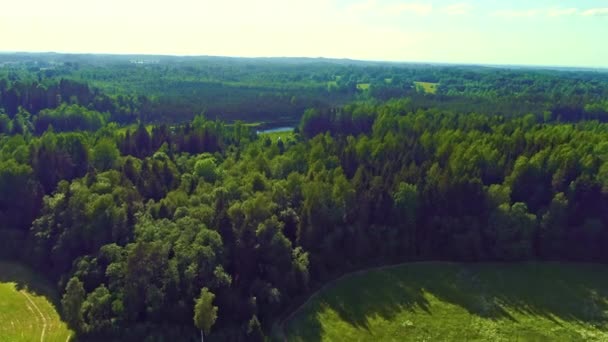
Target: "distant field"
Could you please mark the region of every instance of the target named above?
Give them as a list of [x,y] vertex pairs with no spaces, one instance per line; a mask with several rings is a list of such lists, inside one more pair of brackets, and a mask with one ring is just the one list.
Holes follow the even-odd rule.
[[[125,135],[127,130],[128,130],[132,133],[136,131],[138,129],[138,125],[136,124],[132,124],[127,126],[122,126],[115,129],[114,132],[121,135]],[[148,131],[151,135],[153,127],[155,126],[150,124],[145,126],[147,131]]]
[[260,135],[269,137],[270,138],[272,142],[277,142],[280,137],[283,142],[286,142],[289,138],[294,138],[294,134],[292,129],[288,131],[271,132],[265,133],[261,133]]
[[414,82],[417,91],[419,91],[430,94],[436,94],[439,83],[423,82]]
[[358,83],[357,85],[357,89],[360,90],[368,90],[370,87],[370,83]]
[[517,264],[480,264],[416,263],[389,269],[376,270],[343,278],[314,297],[284,326],[288,341],[608,341],[608,266],[584,264],[535,263]]
[[0,341],[23,342],[39,341],[50,342],[63,342],[68,341],[71,334],[66,325],[61,320],[52,302],[57,300],[48,284],[24,267],[13,263],[0,262]]

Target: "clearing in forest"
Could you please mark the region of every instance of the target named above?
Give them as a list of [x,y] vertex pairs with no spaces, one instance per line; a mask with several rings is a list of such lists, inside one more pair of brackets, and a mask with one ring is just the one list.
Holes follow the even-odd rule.
[[497,264],[414,263],[394,267],[374,270],[344,277],[328,286],[313,297],[284,324],[288,341],[608,341],[608,265],[545,263]]
[[369,90],[370,86],[370,83],[358,83],[356,86],[358,90],[364,91]]
[[415,87],[418,92],[421,92],[429,94],[436,94],[439,84],[440,83],[422,82],[414,82]]

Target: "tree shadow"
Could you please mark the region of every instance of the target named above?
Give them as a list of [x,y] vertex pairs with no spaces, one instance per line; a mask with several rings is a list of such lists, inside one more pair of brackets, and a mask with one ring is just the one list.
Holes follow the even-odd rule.
[[24,290],[32,294],[45,297],[51,304],[58,313],[61,313],[60,307],[60,299],[55,288],[51,286],[47,279],[41,276],[36,274],[31,270],[20,264],[13,262],[0,261],[0,283],[14,283],[17,290],[19,291]]
[[421,311],[433,316],[433,309],[424,294],[429,294],[444,302],[459,306],[474,316],[495,320],[510,320],[517,323],[517,319],[508,312],[545,318],[560,326],[562,321],[585,323],[608,323],[608,265],[542,263],[500,264],[413,263],[395,268],[381,269],[346,277],[311,301],[297,316],[298,322],[293,319],[286,325],[288,336],[296,336],[295,340],[318,341],[323,337],[323,329],[317,314],[328,308],[337,313],[341,320],[359,329],[370,329],[369,320],[375,317],[391,320],[404,311]]

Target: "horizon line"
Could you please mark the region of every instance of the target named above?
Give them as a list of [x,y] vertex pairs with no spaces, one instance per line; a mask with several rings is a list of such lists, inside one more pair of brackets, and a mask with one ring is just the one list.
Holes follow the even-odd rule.
[[361,59],[349,57],[306,56],[248,56],[226,55],[188,54],[154,53],[116,52],[73,52],[51,51],[20,51],[0,50],[0,55],[17,54],[40,54],[73,55],[77,56],[88,55],[113,56],[138,56],[163,57],[220,58],[247,59],[306,59],[317,60],[321,59],[330,60],[337,60],[368,63],[397,64],[420,64],[458,66],[506,67],[549,68],[559,68],[564,69],[568,68],[577,69],[595,69],[608,70],[608,65],[604,66],[576,65],[550,64],[538,64],[512,63],[470,62],[438,61],[402,60],[395,60]]

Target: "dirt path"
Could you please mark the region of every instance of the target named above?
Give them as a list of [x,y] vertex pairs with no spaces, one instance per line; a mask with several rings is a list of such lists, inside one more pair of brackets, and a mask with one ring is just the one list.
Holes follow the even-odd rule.
[[42,331],[40,339],[41,342],[43,342],[47,326],[47,322],[46,318],[42,312],[39,308],[34,302],[31,298],[26,292],[22,290],[22,291],[19,292],[26,297],[26,298],[29,302],[36,310],[42,319],[43,324]]

